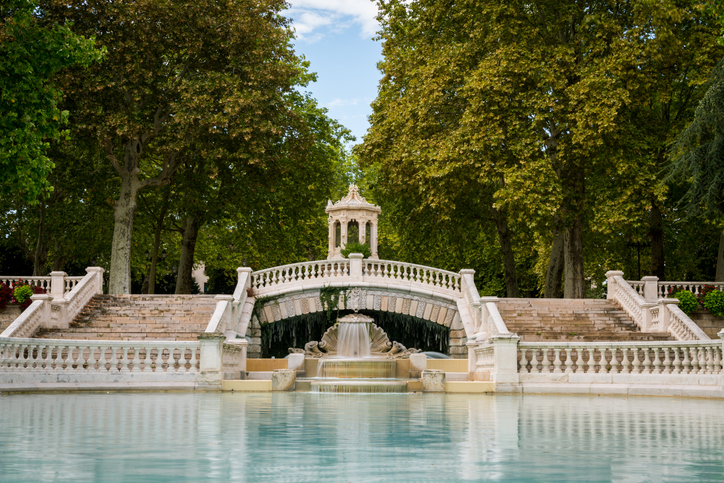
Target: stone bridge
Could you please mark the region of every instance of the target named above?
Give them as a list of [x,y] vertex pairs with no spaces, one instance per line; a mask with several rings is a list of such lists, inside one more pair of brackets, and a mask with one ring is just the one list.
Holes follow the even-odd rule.
[[[467,354],[466,341],[476,333],[481,310],[481,302],[473,281],[474,270],[466,270],[456,273],[429,267],[401,262],[362,258],[361,254],[351,254],[349,259],[327,260],[293,264],[252,272],[248,269],[240,273],[240,283],[234,299],[246,298],[238,319],[237,331],[250,337],[249,355],[253,357],[260,348],[259,324],[275,322],[324,310],[320,298],[320,288],[335,287],[347,289],[348,296],[340,302],[340,309],[392,312],[439,324],[450,329],[450,356],[463,359]],[[259,320],[253,316],[253,307],[257,299],[261,304],[256,311]]]

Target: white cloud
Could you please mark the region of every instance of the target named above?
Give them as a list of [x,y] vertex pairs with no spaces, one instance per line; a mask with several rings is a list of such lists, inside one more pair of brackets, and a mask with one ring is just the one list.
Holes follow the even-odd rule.
[[354,24],[359,25],[361,37],[372,37],[378,29],[378,24],[375,18],[377,14],[377,6],[372,0],[288,0],[292,7],[286,14],[294,19],[293,25],[296,31],[298,39],[310,42],[321,39],[319,28],[329,26],[336,30],[343,30]]
[[335,99],[327,103],[325,107],[329,108],[342,107],[351,106],[355,106],[359,103],[359,99],[345,99],[335,98]]

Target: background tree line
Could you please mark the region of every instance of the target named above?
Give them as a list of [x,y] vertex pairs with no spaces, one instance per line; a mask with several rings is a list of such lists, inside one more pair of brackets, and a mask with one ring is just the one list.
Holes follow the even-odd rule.
[[313,79],[306,62],[291,47],[292,34],[280,0],[209,2],[158,0],[108,1],[11,0],[0,7],[1,192],[5,207],[0,213],[1,272],[46,274],[49,269],[79,273],[90,264],[108,268],[110,293],[194,290],[190,274],[195,263],[204,262],[217,292],[234,283],[236,265],[259,268],[326,256],[325,201],[342,197],[350,178],[356,178],[366,196],[381,205],[380,256],[456,270],[473,267],[482,293],[513,296],[600,296],[605,270],[621,268],[632,278],[653,273],[663,279],[724,280],[721,126],[721,6],[715,1],[497,1],[379,0],[383,73],[368,132],[352,157],[344,150],[350,134],[300,89]]
[[[315,78],[304,59],[293,53],[290,23],[280,14],[288,6],[283,0],[183,1],[169,0],[105,1],[14,0],[2,8],[2,50],[18,54],[0,59],[4,85],[3,94],[2,192],[5,203],[0,217],[1,273],[45,275],[50,269],[79,273],[88,264],[107,267],[109,293],[172,291],[185,294],[194,290],[191,277],[193,266],[201,261],[216,278],[217,288],[233,282],[236,267],[244,263],[256,267],[320,258],[326,248],[325,202],[344,193],[347,131],[300,89]],[[6,115],[17,100],[25,102],[11,125]],[[35,152],[23,153],[33,135],[37,138]],[[50,32],[56,37],[52,46],[40,48]],[[44,94],[42,100],[32,99],[34,88]]]
[[[407,261],[454,269],[474,267],[479,285],[486,294],[514,296],[577,297],[600,295],[605,270],[623,269],[631,279],[639,277],[638,256],[642,257],[640,275],[652,274],[668,280],[724,280],[724,261],[716,270],[717,252],[722,253],[722,161],[718,118],[691,124],[695,116],[704,117],[700,103],[706,92],[720,85],[709,76],[723,55],[717,4],[688,1],[575,1],[391,0],[379,2],[384,61],[380,65],[383,75],[367,135],[356,150],[371,196],[380,203],[394,232],[383,249]],[[721,93],[711,94],[707,112],[721,114]]]

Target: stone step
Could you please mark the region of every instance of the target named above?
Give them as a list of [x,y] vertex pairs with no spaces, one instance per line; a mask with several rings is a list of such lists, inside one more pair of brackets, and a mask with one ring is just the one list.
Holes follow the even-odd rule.
[[611,300],[547,299],[501,299],[498,304],[499,311],[509,330],[519,335],[524,342],[551,341],[659,341],[672,339],[669,333],[642,333],[627,313]]

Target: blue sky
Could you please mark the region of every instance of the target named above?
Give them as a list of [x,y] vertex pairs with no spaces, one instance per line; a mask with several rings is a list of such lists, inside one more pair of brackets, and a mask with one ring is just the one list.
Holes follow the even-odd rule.
[[320,104],[328,109],[330,116],[352,131],[359,144],[368,127],[367,117],[371,112],[370,104],[376,96],[378,82],[381,76],[375,65],[381,58],[381,43],[372,40],[378,27],[375,17],[377,12],[376,4],[370,0],[288,0],[292,7],[285,14],[291,18],[296,32],[295,49],[311,63],[310,70],[317,73],[319,79],[307,88]]

